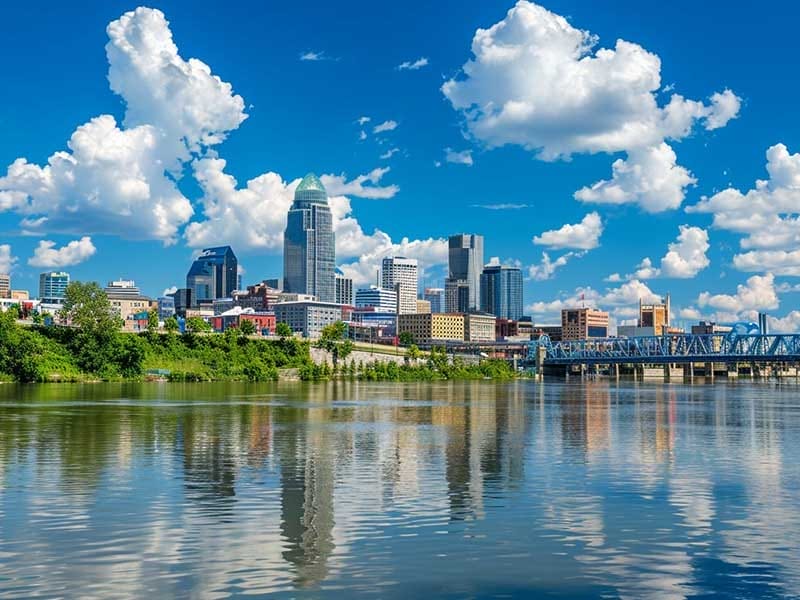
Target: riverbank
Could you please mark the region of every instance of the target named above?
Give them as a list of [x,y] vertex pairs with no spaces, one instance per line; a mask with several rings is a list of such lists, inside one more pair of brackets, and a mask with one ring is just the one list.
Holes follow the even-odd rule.
[[92,332],[70,327],[20,327],[14,320],[0,316],[0,381],[30,383],[164,380],[177,382],[196,381],[259,381],[296,380],[317,381],[335,379],[374,381],[422,381],[464,379],[510,379],[516,375],[504,361],[485,360],[478,364],[465,364],[457,358],[452,359],[441,351],[434,351],[421,358],[406,358],[404,349],[391,349],[398,354],[369,354],[358,350],[346,360],[335,362],[331,354],[311,347],[310,342],[290,337],[268,339],[244,336],[232,329],[224,334],[124,333],[116,331]]

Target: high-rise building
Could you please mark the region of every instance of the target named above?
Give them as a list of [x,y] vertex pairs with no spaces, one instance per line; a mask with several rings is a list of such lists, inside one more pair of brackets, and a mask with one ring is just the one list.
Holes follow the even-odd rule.
[[361,288],[356,291],[355,298],[355,306],[358,308],[372,307],[378,312],[391,313],[396,313],[397,303],[397,296],[395,291],[381,288],[373,285],[368,288]]
[[438,288],[428,287],[430,288],[425,288],[423,298],[430,303],[430,313],[439,313],[444,312],[445,306],[444,295],[446,291],[442,288]]
[[343,273],[337,269],[335,275],[335,303],[345,305],[353,305],[353,281],[351,278],[345,277]]
[[470,289],[469,282],[465,280],[448,278],[445,283],[445,312],[450,313],[466,313],[475,308],[470,305]]
[[201,304],[209,304],[218,298],[230,298],[237,287],[238,263],[236,256],[230,246],[224,246],[204,249],[191,266],[186,278],[186,287],[192,291],[191,295],[192,307]]
[[0,274],[0,298],[11,298],[11,279],[9,274]]
[[418,291],[418,267],[417,260],[403,257],[387,257],[382,260],[381,277],[381,285],[384,289],[396,291],[398,304],[397,309],[397,314],[415,314]]
[[332,217],[325,188],[316,175],[309,173],[303,179],[296,189],[294,200],[288,214],[284,240],[284,292],[314,295],[320,302],[334,303],[335,299],[335,239],[332,227]]
[[653,328],[653,335],[661,336],[670,328],[670,296],[668,293],[663,303],[659,304],[643,304],[640,298],[638,325],[641,328]]
[[[448,304],[446,299],[446,312],[466,312],[478,310],[480,306],[480,278],[483,266],[483,236],[471,234],[457,234],[449,237],[449,273],[448,282],[466,282],[468,297],[466,303],[466,310],[459,310],[456,306]],[[450,300],[461,302],[459,295],[451,296]]]
[[39,283],[39,297],[42,302],[48,304],[58,304],[62,303],[65,297],[65,291],[70,281],[70,277],[69,273],[63,272],[46,272],[40,274]]
[[501,319],[519,320],[523,316],[522,277],[520,268],[498,265],[488,265],[484,268],[481,278],[480,290],[481,300],[481,310],[492,314]]

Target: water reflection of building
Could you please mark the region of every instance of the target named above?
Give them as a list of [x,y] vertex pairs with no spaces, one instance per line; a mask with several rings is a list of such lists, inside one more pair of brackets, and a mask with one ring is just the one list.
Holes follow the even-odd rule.
[[484,499],[486,494],[520,481],[523,473],[522,454],[524,443],[525,419],[524,402],[519,395],[509,394],[509,387],[473,383],[453,384],[446,401],[432,406],[431,424],[447,429],[444,453],[446,482],[451,519],[458,519],[483,516],[484,511]]
[[561,422],[563,441],[566,447],[584,451],[588,456],[598,451],[608,449],[610,441],[610,400],[611,394],[608,382],[598,381],[596,382],[585,382],[581,385],[565,389],[562,399]]
[[328,560],[334,548],[333,534],[334,520],[334,452],[323,424],[329,419],[331,410],[325,408],[312,408],[307,411],[307,422],[291,425],[274,441],[280,462],[281,508],[281,534],[285,542],[285,548],[281,556],[294,567],[296,584],[305,587],[317,584],[325,578],[328,572]]

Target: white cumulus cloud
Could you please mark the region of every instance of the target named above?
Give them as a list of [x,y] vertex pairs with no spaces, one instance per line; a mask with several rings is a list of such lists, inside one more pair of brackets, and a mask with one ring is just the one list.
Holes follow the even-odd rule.
[[441,90],[463,117],[468,134],[490,148],[511,144],[520,145],[544,160],[565,159],[576,153],[625,152],[628,158],[615,163],[612,179],[578,191],[581,200],[597,202],[636,202],[652,212],[678,206],[693,178],[687,170],[678,166],[666,140],[686,137],[698,121],[708,129],[717,129],[739,114],[740,99],[729,90],[714,94],[708,104],[673,94],[667,105],[659,106],[657,95],[661,87],[661,62],[659,57],[634,43],[619,39],[613,48],[596,48],[598,38],[590,32],[573,27],[565,18],[529,1],[519,0],[502,21],[475,33],[472,43],[473,58],[464,64],[461,75],[444,83]]
[[613,204],[638,203],[646,212],[658,212],[679,207],[684,199],[686,187],[697,182],[687,169],[676,164],[677,158],[673,149],[666,142],[654,146],[632,149],[627,153],[627,159],[617,159],[612,165],[612,179],[597,182],[591,186],[580,189],[574,195],[576,199],[586,202]]
[[713,215],[712,227],[741,234],[740,246],[747,251],[734,256],[733,263],[738,270],[754,272],[770,272],[781,275],[800,275],[800,251],[796,250],[800,242],[800,157],[800,153],[790,154],[786,145],[778,143],[766,151],[768,180],[757,180],[753,188],[745,192],[731,187],[708,198],[704,196],[699,203],[686,209],[689,213],[707,213]]
[[35,267],[46,268],[60,268],[77,265],[87,260],[96,253],[96,249],[89,236],[85,236],[80,239],[71,241],[58,249],[55,242],[47,240],[40,241],[34,252],[34,256],[28,260],[28,264]]
[[732,315],[740,316],[744,314],[749,314],[754,311],[773,310],[779,308],[779,301],[773,274],[769,273],[762,276],[754,275],[747,279],[746,283],[737,285],[736,294],[712,294],[708,292],[703,292],[698,296],[697,303],[700,308],[709,308]]
[[9,274],[17,261],[16,257],[12,255],[12,250],[10,244],[0,244],[0,274]]
[[344,174],[338,175],[324,175],[320,178],[330,196],[347,195],[373,199],[388,199],[394,197],[400,190],[398,185],[379,186],[380,181],[384,175],[390,171],[391,167],[375,168],[367,174],[360,175],[348,182]]
[[569,249],[590,250],[598,247],[600,237],[603,231],[602,221],[598,213],[593,212],[586,215],[579,224],[566,224],[556,230],[546,231],[532,239],[534,244],[547,246],[554,249]]
[[679,229],[679,234],[675,242],[669,244],[667,253],[662,257],[659,268],[655,266],[649,257],[642,260],[636,271],[632,274],[627,276],[628,279],[650,279],[659,277],[685,279],[692,278],[709,265],[710,261],[706,254],[710,247],[708,233],[703,228],[683,225]]
[[529,277],[536,281],[544,281],[552,278],[557,270],[567,264],[570,259],[583,256],[584,252],[568,252],[556,258],[556,260],[552,260],[548,252],[543,252],[540,263],[529,266]]
[[112,90],[121,95],[127,107],[122,127],[109,115],[101,115],[78,127],[67,143],[67,150],[54,153],[43,167],[21,158],[16,160],[0,180],[0,210],[13,210],[22,216],[22,228],[29,232],[106,233],[133,239],[157,239],[168,243],[176,240],[180,229],[194,215],[191,203],[178,189],[175,182],[191,154],[220,142],[246,118],[243,100],[203,62],[193,58],[185,60],[180,56],[163,13],[155,9],[137,8],[109,24],[106,51],[109,63],[109,80]]

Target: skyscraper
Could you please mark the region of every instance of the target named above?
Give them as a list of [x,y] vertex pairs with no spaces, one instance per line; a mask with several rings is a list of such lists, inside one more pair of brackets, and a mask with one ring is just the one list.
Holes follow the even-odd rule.
[[0,298],[11,298],[11,280],[10,275],[0,273]]
[[238,261],[230,246],[223,246],[204,249],[194,262],[187,273],[186,288],[190,289],[192,306],[211,303],[214,299],[223,298],[230,298],[237,287]]
[[481,276],[481,285],[480,289],[481,301],[481,310],[492,314],[501,319],[519,320],[523,313],[522,282],[522,276],[520,268],[492,264],[485,267]]
[[332,217],[328,203],[327,193],[322,183],[312,172],[303,178],[295,192],[295,198],[288,214],[284,240],[284,292],[315,295],[320,302],[335,302],[335,239],[332,227]]
[[61,304],[65,297],[65,291],[70,281],[70,277],[69,273],[63,272],[46,272],[40,274],[39,289],[39,298],[44,303]]
[[[446,312],[465,312],[478,310],[480,306],[480,280],[483,264],[483,236],[470,234],[457,234],[449,237],[449,276],[446,282],[446,291],[449,284],[452,291],[466,284],[467,292],[467,298],[464,304],[462,292],[454,293],[446,293]],[[451,303],[455,301],[462,306],[458,306]]]
[[403,257],[387,257],[382,260],[381,278],[381,288],[396,291],[398,304],[397,314],[415,314],[418,291],[418,267],[417,260]]

